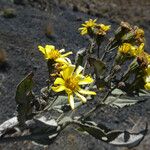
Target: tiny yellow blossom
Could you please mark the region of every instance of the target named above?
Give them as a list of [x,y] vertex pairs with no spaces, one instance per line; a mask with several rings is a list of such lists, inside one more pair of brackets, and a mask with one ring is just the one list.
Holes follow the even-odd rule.
[[145,78],[145,82],[150,82],[150,65],[148,65],[145,70],[145,76],[146,74]]
[[84,24],[81,25],[84,26],[78,29],[81,30],[81,35],[89,34],[88,33],[88,29],[89,29],[93,30],[96,25],[96,23],[97,19],[94,20],[90,19],[87,21],[86,20]]
[[64,53],[66,54],[61,54],[61,53],[66,51],[63,49],[59,50],[55,49],[55,46],[51,45],[46,45],[45,48],[41,46],[38,46],[40,53],[41,51],[44,55],[45,59],[50,59],[55,61],[59,58],[63,58],[63,60],[65,59],[69,59],[66,57],[71,54],[72,54],[72,52]]
[[55,72],[50,75],[53,76],[60,76],[60,72],[64,69],[65,69],[71,65],[73,64],[71,63],[70,59],[66,58],[67,59],[61,58],[57,58],[56,61],[55,65],[54,63]]
[[98,24],[96,26],[97,30],[98,28],[97,34],[100,35],[106,35],[106,31],[107,33],[108,29],[109,31],[111,26],[110,25]]
[[107,31],[111,29],[109,28],[112,26],[108,25],[100,24],[100,26],[103,31]]
[[129,43],[123,43],[123,45],[121,45],[118,49],[119,52],[123,54],[130,54],[131,56],[134,55],[134,52],[136,48]]
[[123,43],[123,45],[121,45],[118,49],[119,52],[123,54],[127,54],[131,56],[132,57],[138,57],[144,50],[144,43],[141,43],[139,47],[131,45],[130,43]]
[[135,31],[136,37],[135,38],[137,39],[145,37],[144,36],[144,30],[139,28],[138,27]]
[[149,64],[145,70],[145,74],[144,78],[145,84],[144,86],[146,90],[150,90],[150,66]]
[[61,75],[61,77],[56,78],[56,80],[54,82],[54,86],[52,86],[52,90],[56,92],[60,92],[65,90],[65,91],[68,95],[68,100],[70,105],[73,110],[74,108],[74,93],[84,104],[87,101],[85,97],[82,95],[80,94],[95,95],[97,94],[93,91],[86,90],[81,88],[80,86],[92,83],[93,81],[93,79],[89,76],[85,76],[81,73],[83,69],[83,67],[79,66],[75,71],[75,65],[70,65],[60,73]]
[[66,68],[72,64],[70,60],[71,59],[66,58],[65,60],[62,58],[57,58],[56,60],[56,64],[55,65],[56,69],[61,70]]
[[144,53],[144,43],[141,43],[140,46],[133,46],[131,47],[135,47],[130,50],[130,55],[136,57],[140,56],[142,53],[143,51]]

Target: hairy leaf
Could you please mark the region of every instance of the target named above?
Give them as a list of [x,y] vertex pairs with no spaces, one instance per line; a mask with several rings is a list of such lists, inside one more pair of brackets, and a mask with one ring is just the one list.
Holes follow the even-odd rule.
[[134,37],[134,32],[129,32],[122,37],[122,42],[126,42],[130,40]]
[[[66,96],[58,96],[58,97],[53,105],[53,109],[61,113],[70,111],[71,109],[70,105],[68,103],[68,97]],[[75,97],[74,99],[75,101],[75,108],[76,108],[82,105],[82,102],[80,101]]]
[[81,65],[82,67],[84,59],[84,58],[86,55],[86,49],[84,48],[82,49],[81,49],[77,52],[75,60],[75,65],[77,66]]
[[17,104],[18,119],[20,126],[24,126],[26,120],[30,117],[32,116],[33,100],[35,98],[31,90],[32,90],[33,86],[33,82],[32,77],[33,79],[33,73],[29,73],[18,85],[17,87],[15,99]]
[[124,98],[119,97],[109,96],[104,103],[113,107],[117,107],[122,108],[126,106],[130,106],[135,104],[139,102],[141,102],[141,100],[132,99]]
[[118,88],[114,89],[111,93],[113,95],[117,95],[118,96],[127,94],[125,92],[120,89],[116,89]]
[[136,133],[131,133],[127,131],[117,130],[112,130],[108,129],[103,125],[100,126],[96,125],[96,123],[83,122],[75,121],[74,123],[78,125],[79,125],[82,130],[80,131],[85,131],[97,139],[98,139],[113,145],[120,146],[132,147],[138,145],[142,140],[147,132],[147,123],[143,130]]
[[14,117],[6,121],[0,125],[0,138],[1,138],[6,135],[10,133],[10,131],[16,132],[15,131],[14,127],[19,124],[18,123],[17,117]]
[[35,142],[38,144],[46,145],[50,145],[57,136],[59,132],[59,130],[57,122],[53,119],[47,119],[44,117],[37,118],[30,120],[26,121],[26,128],[24,128],[23,132],[20,132],[20,130],[16,130],[16,126],[18,125],[18,121],[16,117],[12,117],[14,118],[10,119],[2,124],[1,126],[0,124],[0,137],[1,135],[0,143],[19,141],[23,141],[27,140]]
[[99,76],[99,79],[102,75],[103,77],[103,75],[106,70],[106,65],[103,63],[105,62],[103,62],[99,59],[97,59],[93,57],[89,57],[88,60],[91,66],[93,66],[96,74],[98,78]]
[[[34,119],[34,123],[33,124],[30,128],[31,135],[29,136],[31,136],[31,140],[37,143],[38,144],[46,145],[50,145],[56,137],[58,134],[57,126],[58,128],[57,122],[53,119],[48,120],[44,117],[41,117],[37,119]],[[38,136],[35,136],[36,135]]]
[[94,73],[96,74],[96,86],[99,88],[103,88],[106,84],[105,80],[104,79],[104,75],[106,71],[106,65],[99,59],[93,58],[95,57],[91,57],[89,58],[88,59],[88,60],[90,64],[94,69]]
[[24,104],[25,103],[24,99],[26,99],[27,94],[31,91],[33,86],[33,82],[32,77],[33,79],[33,73],[32,72],[30,73],[19,83],[17,87],[15,99],[17,103],[18,105],[18,103],[21,104],[21,103]]

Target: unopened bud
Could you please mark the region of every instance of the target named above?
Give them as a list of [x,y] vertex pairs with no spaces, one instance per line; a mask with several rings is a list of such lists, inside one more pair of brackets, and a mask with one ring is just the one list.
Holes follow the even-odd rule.
[[118,84],[118,88],[122,89],[123,88],[126,86],[125,83],[126,82],[119,82]]

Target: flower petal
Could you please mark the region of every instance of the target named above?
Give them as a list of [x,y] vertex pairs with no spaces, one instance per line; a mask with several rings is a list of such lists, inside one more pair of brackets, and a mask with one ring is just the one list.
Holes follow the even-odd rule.
[[92,95],[96,95],[97,94],[93,91],[85,90],[80,88],[79,87],[78,92],[82,94]]
[[55,86],[57,87],[53,86],[50,88],[55,92],[60,92],[64,90],[65,90],[65,86],[61,85],[59,86]]
[[74,99],[73,94],[69,94],[71,95],[68,95],[68,100],[70,105],[73,110],[74,108]]
[[55,49],[55,46],[51,45],[46,45],[45,47],[46,51],[50,51]]
[[144,86],[146,90],[150,90],[150,83],[146,83]]
[[69,96],[72,92],[72,91],[66,87],[65,90],[65,91]]
[[58,58],[54,61],[60,63],[64,64],[63,63],[67,64],[68,63],[66,59],[62,58]]
[[86,98],[77,92],[74,93],[80,98],[83,103],[86,103],[87,99],[86,101]]
[[87,77],[86,77],[78,82],[79,85],[83,85],[92,83],[94,80],[89,76]]
[[62,49],[58,51],[61,53],[66,51],[64,50],[66,49]]
[[40,46],[38,46],[39,51],[43,53],[45,56],[46,51],[44,47]]
[[64,80],[66,80],[71,76],[72,76],[73,73],[75,68],[75,65],[71,65],[69,66],[65,69],[62,71],[61,72],[62,77],[63,75]]
[[64,85],[65,83],[65,81],[61,78],[56,78],[55,82],[54,80],[54,85],[60,84],[58,85]]
[[66,57],[65,58],[68,62],[68,63],[72,64],[70,59]]
[[73,52],[67,52],[67,53],[60,55],[63,57],[65,57],[71,54],[73,54]]
[[78,66],[78,67],[75,72],[76,75],[79,75],[82,71],[84,68],[82,66]]
[[88,30],[87,29],[83,29],[81,32],[81,35],[84,35],[88,33]]

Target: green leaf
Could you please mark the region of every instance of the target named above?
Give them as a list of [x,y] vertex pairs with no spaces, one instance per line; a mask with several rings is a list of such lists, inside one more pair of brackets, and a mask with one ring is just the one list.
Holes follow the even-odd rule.
[[36,127],[37,128],[31,128],[32,134],[36,134],[39,133],[37,134],[41,133],[41,134],[45,132],[48,132],[50,127],[52,129],[50,130],[55,129],[56,129],[57,125],[58,126],[56,121],[53,119],[48,120],[50,119],[45,119],[47,118],[43,116],[39,118],[35,118],[33,119],[35,123]]
[[145,90],[143,90],[141,89],[139,93],[139,96],[142,97],[150,97],[150,92],[149,92]]
[[[58,96],[58,97],[53,105],[53,109],[61,113],[67,112],[72,110],[69,104],[68,103],[68,96]],[[82,105],[82,102],[80,101],[75,97],[74,98],[75,108],[76,108]]]
[[134,32],[129,32],[122,37],[122,42],[128,42],[126,41],[131,40],[134,36]]
[[68,116],[66,116],[60,120],[58,124],[61,126],[65,126],[69,124],[71,121],[72,123],[72,118]]
[[81,49],[77,52],[75,60],[75,65],[77,66],[81,65],[82,67],[84,58],[86,55],[86,49],[84,48],[82,49]]
[[106,66],[104,62],[103,62],[99,59],[97,59],[93,57],[89,57],[88,60],[91,66],[93,66],[96,74],[98,78],[99,78],[104,75],[104,74],[106,70]]
[[111,93],[113,95],[117,95],[118,96],[127,94],[125,92],[120,89],[116,89],[118,88],[114,89]]
[[[64,104],[66,105],[58,105],[53,107],[53,109],[59,112],[60,113],[64,113],[72,110],[69,104]],[[75,109],[83,104],[82,102],[75,102],[74,104],[75,106],[74,107]]]
[[138,145],[142,140],[146,134],[147,132],[147,123],[144,129],[136,133],[131,133],[127,131],[117,130],[111,130],[104,126],[105,125],[101,125],[99,126],[95,124],[97,123],[93,123],[85,122],[75,121],[74,123],[78,125],[81,129],[80,129],[82,132],[85,131],[97,139],[98,139],[113,145],[120,146],[132,147]]
[[35,98],[35,97],[32,92],[31,89],[32,91],[33,86],[33,82],[32,77],[33,79],[33,73],[29,73],[18,85],[17,87],[15,99],[17,104],[17,110],[18,116],[17,116],[19,123],[20,126],[25,126],[25,121],[32,118],[33,116],[33,112],[32,114],[33,108],[33,102]]
[[21,103],[23,104],[26,102],[23,100],[25,100],[28,93],[32,90],[33,86],[33,82],[32,77],[33,79],[33,73],[32,72],[30,73],[19,83],[17,87],[15,99],[17,104],[19,103],[20,105]]
[[45,116],[38,118],[34,119],[33,125],[30,128],[31,135],[30,133],[30,135],[31,139],[29,139],[37,143],[38,144],[46,145],[50,145],[55,139],[58,135],[59,131],[58,129],[58,125],[55,119],[47,119],[47,117],[43,117]]
[[122,108],[126,106],[130,106],[142,101],[144,100],[139,100],[133,99],[129,98],[131,99],[127,98],[123,98],[119,97],[109,96],[104,103],[104,104],[109,105],[113,107],[117,107]]
[[8,142],[15,141],[33,141],[37,143],[38,144],[46,145],[50,145],[55,139],[57,136],[59,132],[58,124],[57,124],[56,120],[52,119],[50,119],[47,117],[42,116],[42,117],[35,118],[31,120],[26,121],[26,128],[24,128],[22,132],[17,128],[16,127],[18,124],[17,118],[15,117],[12,118],[5,122],[1,125],[0,126],[0,139],[1,137],[0,143],[5,142],[10,141]]

